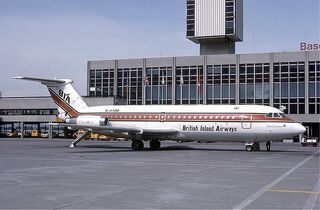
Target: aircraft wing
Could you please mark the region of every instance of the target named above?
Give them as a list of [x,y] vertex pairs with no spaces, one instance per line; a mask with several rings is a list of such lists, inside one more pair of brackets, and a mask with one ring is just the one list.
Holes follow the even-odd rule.
[[129,127],[124,127],[104,126],[95,126],[81,125],[69,124],[63,123],[59,123],[57,124],[53,123],[53,125],[59,125],[63,126],[70,127],[73,129],[81,129],[94,132],[100,132],[121,133],[141,134],[142,135],[172,135],[178,132],[178,130],[174,129],[144,129]]

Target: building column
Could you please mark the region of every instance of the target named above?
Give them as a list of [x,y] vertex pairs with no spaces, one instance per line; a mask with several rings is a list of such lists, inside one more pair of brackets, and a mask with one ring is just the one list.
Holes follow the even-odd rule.
[[309,114],[309,53],[307,52],[305,52],[305,114]]
[[146,60],[144,57],[143,61],[142,74],[142,105],[146,105],[146,86],[145,82],[146,74]]
[[236,55],[236,91],[235,89],[236,93],[235,104],[238,105],[240,104],[240,55],[238,55],[240,54]]
[[25,138],[24,137],[24,122],[22,121],[21,120],[20,125],[21,139]]
[[176,59],[174,56],[172,59],[172,105],[175,105],[176,96],[175,92],[176,94]]
[[274,104],[274,54],[272,53],[270,53],[269,75],[269,89],[270,93],[269,91],[270,101],[269,103],[273,108]]
[[48,130],[49,137],[47,138],[52,139],[53,139],[53,125],[51,123],[53,122],[50,122],[49,127],[49,132]]
[[90,61],[87,61],[87,96],[90,96]]
[[[202,81],[203,87],[203,105],[207,105],[207,56],[204,56],[204,60],[203,75],[203,83]],[[201,85],[201,80],[200,83]]]
[[118,60],[114,60],[114,85],[113,90],[114,88],[113,94],[114,92],[114,97],[118,97],[118,90],[117,86],[118,80],[117,82],[118,76]]

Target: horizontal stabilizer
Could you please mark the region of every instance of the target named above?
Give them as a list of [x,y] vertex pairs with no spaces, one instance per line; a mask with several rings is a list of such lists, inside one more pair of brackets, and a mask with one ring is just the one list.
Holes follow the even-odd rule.
[[74,82],[72,80],[64,79],[46,79],[38,78],[26,77],[22,77],[18,76],[20,77],[14,77],[11,79],[16,79],[32,81],[39,82],[45,85],[63,84],[66,84]]
[[26,80],[27,81],[38,82],[46,86],[53,100],[56,104],[58,108],[59,115],[57,116],[63,120],[70,117],[77,117],[82,110],[89,107],[80,95],[73,86],[73,81],[69,79],[48,79],[28,77],[18,77],[13,77],[12,79]]

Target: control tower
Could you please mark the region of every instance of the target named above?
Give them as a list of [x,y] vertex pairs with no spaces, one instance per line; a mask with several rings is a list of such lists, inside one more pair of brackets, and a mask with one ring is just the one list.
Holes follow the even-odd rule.
[[187,0],[187,15],[186,22],[187,26],[186,33],[186,37],[190,40],[200,45],[200,55],[227,54],[235,54],[235,42],[242,41],[243,39],[243,0]]

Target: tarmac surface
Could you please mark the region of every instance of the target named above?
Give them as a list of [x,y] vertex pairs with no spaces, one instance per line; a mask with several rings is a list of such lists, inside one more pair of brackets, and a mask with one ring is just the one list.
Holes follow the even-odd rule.
[[320,163],[319,154],[319,147],[302,147],[297,143],[291,144],[273,143],[270,152],[265,151],[265,145],[261,144],[261,152],[245,152],[243,143],[215,143],[211,144],[185,143],[181,144],[173,142],[163,143],[160,151],[152,151],[147,148],[143,151],[131,151],[131,142],[112,142],[84,141],[78,144],[78,148],[67,148],[72,140],[50,139],[10,139],[0,138],[0,209],[130,209],[271,209],[320,209],[319,198],[320,193],[319,184],[319,167]]

